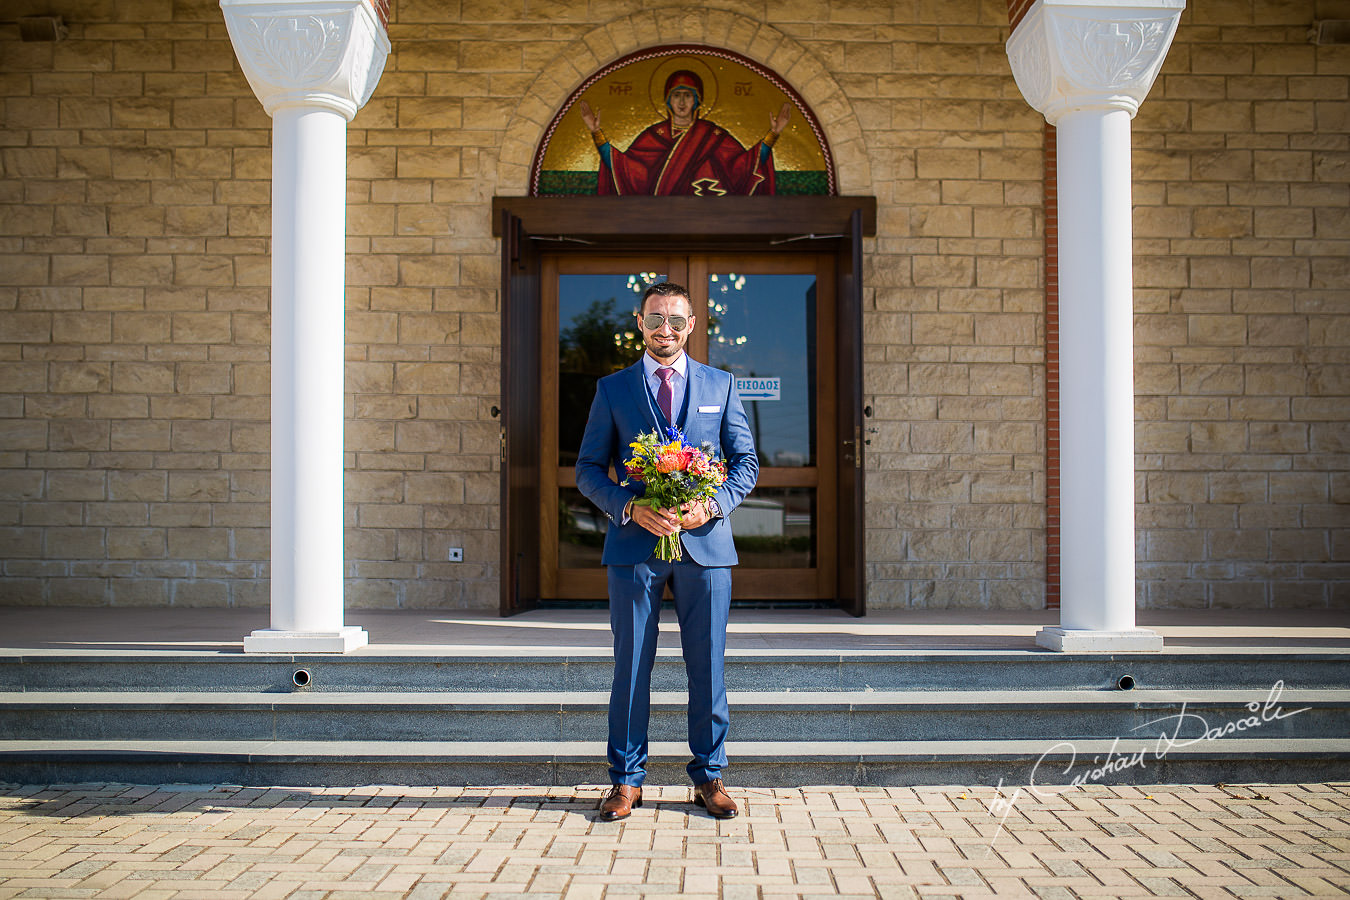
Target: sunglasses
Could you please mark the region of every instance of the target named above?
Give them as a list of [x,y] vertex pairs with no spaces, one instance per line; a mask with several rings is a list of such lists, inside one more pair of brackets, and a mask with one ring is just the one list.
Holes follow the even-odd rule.
[[642,317],[642,323],[647,330],[652,331],[660,329],[667,321],[674,332],[683,332],[689,323],[689,317],[674,315],[668,316],[652,313]]

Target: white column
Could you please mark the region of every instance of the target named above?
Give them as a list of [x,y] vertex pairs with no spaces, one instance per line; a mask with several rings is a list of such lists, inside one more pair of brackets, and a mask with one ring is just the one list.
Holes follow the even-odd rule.
[[1087,4],[1070,0],[1037,0],[1008,41],[1007,51],[1021,93],[1057,130],[1060,322],[1061,624],[1038,632],[1037,644],[1054,650],[1080,652],[1153,651],[1162,648],[1162,636],[1135,625],[1133,377],[1130,122],[1157,75],[1176,30],[1185,0],[1102,0]]
[[248,81],[273,121],[271,365],[271,625],[244,638],[245,653],[345,652],[369,643],[365,630],[343,624],[343,516],[345,165],[347,123],[369,98],[381,74],[390,47],[383,27],[365,0],[267,0],[220,0],[231,39]]

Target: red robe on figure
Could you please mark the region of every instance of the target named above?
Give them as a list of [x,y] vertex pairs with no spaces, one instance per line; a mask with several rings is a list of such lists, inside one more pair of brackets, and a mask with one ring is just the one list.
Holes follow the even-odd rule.
[[[748,149],[723,128],[698,118],[684,131],[677,130],[669,118],[648,127],[637,136],[625,151],[619,151],[610,143],[607,154],[602,150],[597,193],[603,195],[735,195],[774,194],[775,186],[772,152],[761,140]],[[702,81],[693,72],[677,71],[667,80],[666,97],[679,87],[693,90],[701,101]]]

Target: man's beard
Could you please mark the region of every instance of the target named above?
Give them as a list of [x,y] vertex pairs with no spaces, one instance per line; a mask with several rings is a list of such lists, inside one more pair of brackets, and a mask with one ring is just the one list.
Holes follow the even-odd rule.
[[649,351],[654,357],[662,359],[671,358],[679,354],[682,349],[682,345],[676,342],[666,345],[661,345],[654,342],[648,342],[647,347]]

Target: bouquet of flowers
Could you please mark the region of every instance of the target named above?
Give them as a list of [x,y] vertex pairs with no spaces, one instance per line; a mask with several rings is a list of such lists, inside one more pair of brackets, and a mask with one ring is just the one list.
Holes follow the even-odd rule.
[[[622,483],[626,485],[631,481],[639,481],[645,484],[645,496],[635,500],[633,504],[657,508],[677,508],[690,501],[711,499],[726,479],[726,461],[717,458],[712,444],[707,441],[696,447],[686,443],[683,433],[676,427],[668,427],[664,439],[655,431],[638,435],[629,445],[634,455],[624,463],[628,475]],[[659,538],[655,554],[663,561],[677,561],[683,557],[678,532]]]

